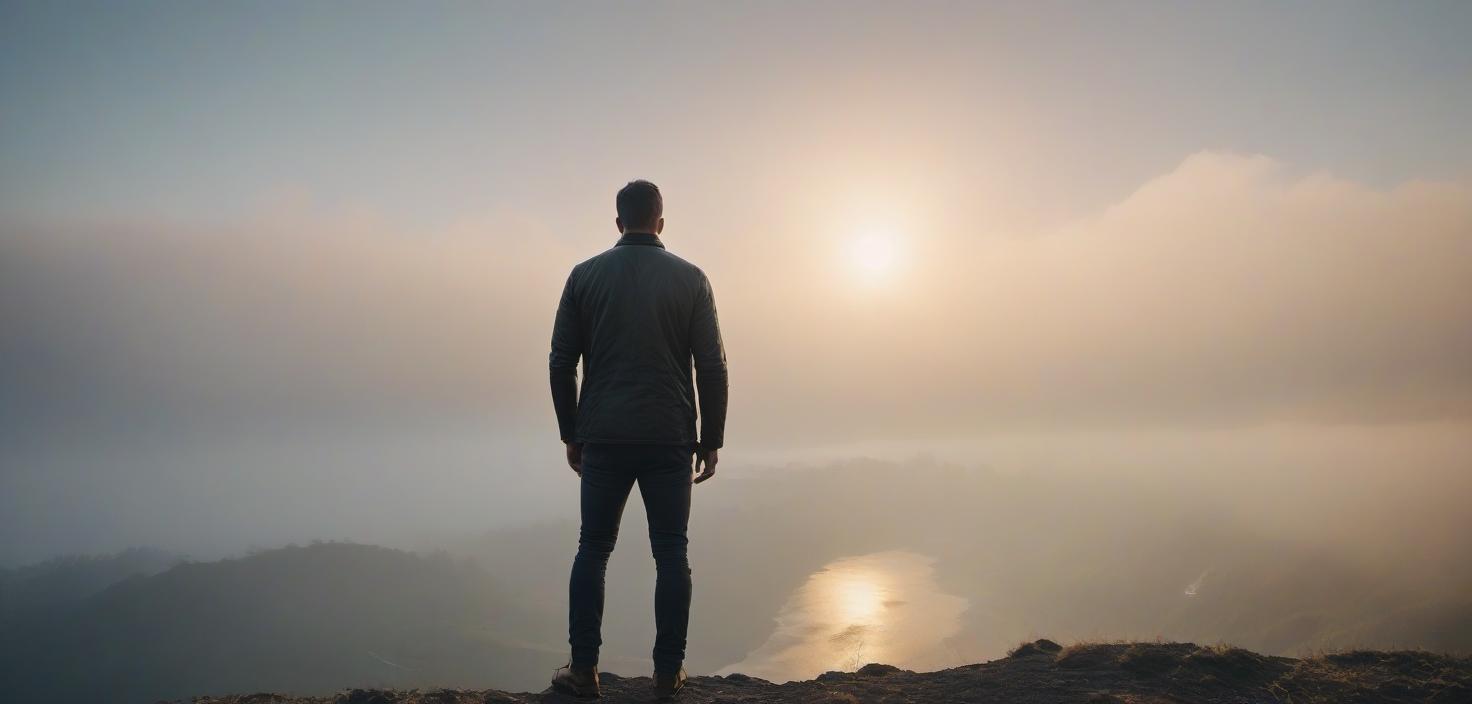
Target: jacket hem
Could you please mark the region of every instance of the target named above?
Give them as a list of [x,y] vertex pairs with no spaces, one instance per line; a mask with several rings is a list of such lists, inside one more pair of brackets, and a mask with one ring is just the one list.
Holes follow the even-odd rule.
[[578,436],[575,441],[579,443],[610,444],[664,445],[673,446],[695,446],[699,444],[695,439],[663,439],[651,440],[645,439],[611,438],[592,437]]

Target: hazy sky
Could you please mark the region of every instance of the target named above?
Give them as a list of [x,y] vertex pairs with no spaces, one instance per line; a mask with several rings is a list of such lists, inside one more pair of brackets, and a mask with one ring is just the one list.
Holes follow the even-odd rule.
[[[728,462],[852,454],[885,444],[995,463],[1017,437],[1078,454],[1083,433],[1218,434],[1281,438],[1282,428],[1326,438],[1425,428],[1456,439],[1472,417],[1472,27],[1472,4],[1449,3],[573,4],[3,3],[0,15],[0,563],[145,542],[201,551],[319,536],[391,540],[408,532],[467,530],[569,507],[544,372],[551,317],[567,269],[613,242],[612,193],[629,178],[652,178],[666,192],[667,244],[711,274],[726,335],[733,387]],[[1438,443],[1436,463],[1472,471],[1466,441]],[[385,523],[385,501],[409,505]]]

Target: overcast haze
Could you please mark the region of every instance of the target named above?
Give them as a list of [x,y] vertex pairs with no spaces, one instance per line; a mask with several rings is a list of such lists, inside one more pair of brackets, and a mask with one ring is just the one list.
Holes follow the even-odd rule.
[[[144,544],[206,556],[321,537],[407,545],[570,512],[576,500],[557,438],[545,373],[552,314],[569,268],[613,243],[613,193],[630,178],[653,179],[665,192],[668,247],[710,274],[727,343],[732,389],[724,471],[870,455],[929,455],[1004,471],[1165,472],[1215,486],[1248,473],[1341,472],[1346,484],[1327,504],[1359,507],[1392,525],[1390,509],[1465,500],[1472,468],[1472,26],[1472,6],[1460,3],[1132,4],[896,5],[851,3],[410,5],[114,3],[4,3],[0,21],[0,565]],[[1299,528],[1323,527],[1314,483],[1289,484],[1281,501],[1310,504]]]

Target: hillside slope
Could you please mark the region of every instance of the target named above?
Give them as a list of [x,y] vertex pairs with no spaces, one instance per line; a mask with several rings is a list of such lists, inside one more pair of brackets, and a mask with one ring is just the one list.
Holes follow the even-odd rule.
[[467,686],[497,682],[547,659],[498,642],[491,634],[521,630],[514,609],[495,606],[507,603],[490,574],[450,559],[352,543],[324,543],[265,551],[241,558],[202,563],[182,563],[157,574],[122,580],[65,608],[28,610],[0,623],[0,701],[88,704],[102,701],[133,704],[191,695],[268,688],[323,694],[357,682],[382,687]]
[[[930,673],[917,673],[871,663],[854,673],[831,672],[809,681],[775,684],[742,675],[695,677],[678,701],[690,704],[758,704],[956,702],[1043,704],[1071,702],[1246,704],[1334,702],[1375,704],[1397,702],[1472,702],[1472,659],[1411,651],[1355,651],[1305,659],[1262,656],[1243,649],[1176,643],[1086,644],[1062,648],[1051,641],[1041,640],[1018,647],[1008,658]],[[441,689],[425,691],[351,690],[332,697],[295,698],[265,693],[194,700],[195,704],[522,704],[577,701],[548,691],[535,694]],[[604,674],[604,703],[649,702],[650,679]]]

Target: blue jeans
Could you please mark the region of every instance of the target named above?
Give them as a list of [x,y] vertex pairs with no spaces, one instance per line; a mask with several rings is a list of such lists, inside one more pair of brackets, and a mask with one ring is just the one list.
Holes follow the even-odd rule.
[[687,530],[691,499],[693,447],[687,446],[589,443],[583,447],[581,477],[581,524],[579,547],[571,572],[569,591],[569,638],[572,664],[583,666],[597,665],[600,644],[606,565],[616,541],[622,513],[633,484],[637,481],[646,511],[651,547],[657,570],[655,594],[656,641],[652,652],[656,673],[676,673],[684,661],[692,583],[687,556]]

